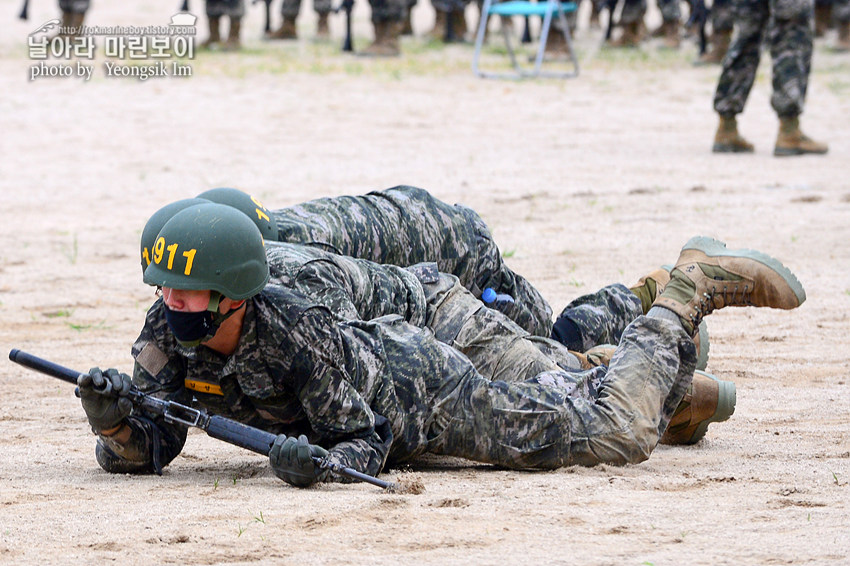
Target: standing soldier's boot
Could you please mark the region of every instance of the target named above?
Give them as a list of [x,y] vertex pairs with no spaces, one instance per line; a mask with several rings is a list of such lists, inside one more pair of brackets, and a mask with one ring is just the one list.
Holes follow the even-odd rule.
[[817,142],[808,137],[800,130],[798,116],[793,117],[780,117],[780,127],[774,151],[774,156],[790,156],[806,154],[825,154],[828,150],[828,145]]
[[730,30],[721,30],[712,32],[709,42],[709,47],[706,52],[695,62],[699,65],[721,64],[730,44],[732,31]]
[[736,117],[734,115],[727,117],[721,115],[719,125],[715,137],[712,151],[716,153],[750,153],[754,151],[754,146],[745,139],[738,133]]
[[240,36],[241,26],[241,17],[236,17],[230,16],[229,19],[230,26],[229,27],[228,37],[223,46],[223,49],[227,51],[235,51],[241,48]]
[[[552,26],[549,30],[547,41],[544,50],[544,61],[559,61],[570,60],[571,52],[565,36],[561,31]],[[529,58],[533,60],[534,56]]]
[[777,260],[763,253],[752,250],[729,250],[723,242],[706,237],[694,237],[685,244],[671,273],[671,279],[653,305],[652,312],[658,307],[670,310],[677,315],[687,333],[692,336],[704,317],[721,308],[750,306],[794,310],[806,300],[805,291],[795,275]]
[[328,21],[328,13],[319,13],[318,18],[316,36],[317,39],[325,40],[330,38],[330,33]]
[[663,38],[662,47],[669,49],[679,49],[681,41],[680,34],[680,22],[677,20],[665,21],[664,24],[665,30]]
[[83,22],[85,17],[85,13],[71,13],[70,25],[71,29],[70,33],[70,37],[76,37],[81,35],[82,31]]
[[815,30],[814,33],[815,37],[820,38],[824,36],[829,29],[830,25],[831,15],[832,3],[826,4],[815,2],[814,11]]
[[452,27],[454,35],[454,41],[461,43],[465,42],[465,38],[468,31],[468,28],[465,17],[465,12],[462,8],[453,11],[448,15],[451,19]]
[[297,39],[297,34],[295,18],[284,16],[282,23],[279,29],[267,35],[267,38],[273,40],[288,40]]
[[221,41],[220,28],[220,16],[211,16],[208,18],[209,24],[209,37],[200,45],[204,48],[210,48],[217,44]]
[[705,436],[708,426],[712,423],[725,421],[734,413],[736,402],[736,390],[734,382],[728,381],[722,381],[710,374],[700,371],[696,371],[691,385],[688,389],[682,401],[676,409],[665,432],[659,442],[668,445],[688,445],[695,444]]
[[435,10],[435,21],[433,29],[427,34],[428,38],[432,40],[443,40],[445,36],[447,21],[448,16],[446,12],[436,9]]
[[616,40],[610,43],[611,47],[620,48],[635,48],[639,46],[640,40],[640,22],[630,22],[623,25],[622,35]]
[[402,23],[393,21],[383,21],[374,23],[375,31],[375,41],[361,52],[360,55],[370,57],[391,57],[400,55],[399,39]]
[[412,7],[408,7],[401,31],[401,36],[412,36],[414,35],[412,27],[412,18],[411,11]]
[[850,21],[841,21],[837,23],[838,31],[838,40],[835,47],[835,51],[842,52],[850,51]]

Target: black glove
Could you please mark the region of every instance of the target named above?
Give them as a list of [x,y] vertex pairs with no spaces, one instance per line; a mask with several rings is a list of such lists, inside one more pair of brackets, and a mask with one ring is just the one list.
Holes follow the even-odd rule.
[[81,402],[93,430],[98,433],[103,430],[109,430],[119,425],[123,419],[131,413],[133,403],[126,396],[132,386],[130,377],[112,368],[103,373],[99,368],[92,368],[88,374],[81,374],[77,381]]
[[320,446],[309,444],[305,435],[301,435],[297,440],[293,437],[287,437],[282,434],[277,436],[269,452],[270,464],[276,476],[290,484],[297,487],[308,487],[317,481],[326,471],[316,465],[312,457],[324,458],[329,452]]

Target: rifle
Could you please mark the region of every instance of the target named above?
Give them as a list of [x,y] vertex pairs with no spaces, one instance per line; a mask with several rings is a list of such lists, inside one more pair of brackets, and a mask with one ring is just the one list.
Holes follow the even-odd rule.
[[271,30],[270,15],[270,9],[272,0],[252,0],[252,5],[256,4],[262,1],[265,5],[264,13],[265,17],[264,30],[265,33],[269,33]]
[[345,27],[345,35],[342,48],[342,51],[349,52],[353,51],[352,43],[351,20],[352,11],[354,4],[354,0],[342,0],[341,4],[333,9],[334,13],[338,13],[342,10],[344,10],[346,18]]
[[690,8],[690,14],[686,24],[686,28],[694,25],[698,25],[699,35],[699,55],[705,54],[707,47],[706,26],[709,15],[709,10],[706,5],[704,0],[689,0]]
[[[223,417],[210,414],[204,410],[157,398],[144,393],[134,387],[127,394],[135,409],[143,410],[150,414],[162,416],[166,422],[180,424],[201,429],[212,437],[266,456],[278,435]],[[79,372],[17,349],[11,349],[9,356],[10,360],[25,367],[76,385]],[[329,463],[321,458],[313,457],[314,462],[321,468],[392,491],[396,491],[396,484],[382,480],[340,465]],[[79,398],[79,389],[74,392]]]
[[29,0],[24,0],[23,5],[21,11],[19,15],[19,19],[24,20],[28,20],[28,12]]

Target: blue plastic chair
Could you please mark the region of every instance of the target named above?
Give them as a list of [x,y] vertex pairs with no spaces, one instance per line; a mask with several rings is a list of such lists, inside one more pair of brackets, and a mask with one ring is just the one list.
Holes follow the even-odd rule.
[[[477,76],[485,78],[508,78],[519,79],[529,77],[545,77],[566,78],[578,76],[579,70],[578,60],[575,55],[565,14],[577,11],[577,5],[573,2],[560,2],[556,0],[542,0],[536,3],[523,0],[510,0],[502,2],[491,0],[485,0],[481,10],[481,18],[476,38],[475,51],[472,67]],[[542,20],[539,43],[533,66],[520,65],[508,31],[503,25],[501,30],[514,72],[496,72],[483,70],[480,66],[480,57],[490,15],[504,16],[541,16]],[[544,52],[552,21],[557,16],[570,51],[571,69],[558,71],[543,68]]]

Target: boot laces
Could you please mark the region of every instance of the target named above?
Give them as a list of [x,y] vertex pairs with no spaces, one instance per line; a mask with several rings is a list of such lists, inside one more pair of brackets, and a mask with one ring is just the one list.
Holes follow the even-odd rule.
[[716,309],[726,306],[752,306],[751,296],[753,289],[745,282],[742,288],[736,283],[732,288],[730,284],[724,283],[722,287],[712,286],[711,289],[703,293],[698,302],[694,307],[696,314],[689,316],[695,328],[699,325],[703,318],[711,313]]

